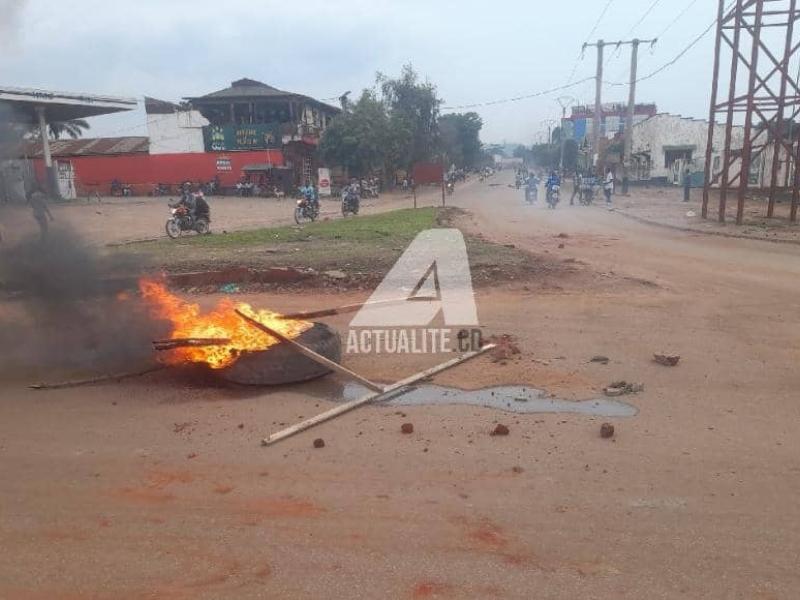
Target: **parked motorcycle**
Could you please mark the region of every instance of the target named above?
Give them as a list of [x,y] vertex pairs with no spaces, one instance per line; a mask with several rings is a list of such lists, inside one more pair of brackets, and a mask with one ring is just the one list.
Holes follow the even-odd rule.
[[210,211],[200,209],[196,209],[197,216],[193,218],[185,204],[180,203],[176,205],[170,204],[171,212],[171,217],[166,221],[165,229],[168,236],[173,239],[178,238],[184,231],[194,231],[200,234],[210,234]]
[[558,203],[560,198],[560,185],[551,185],[547,192],[547,203],[549,208],[554,209]]
[[297,224],[315,221],[319,215],[319,207],[317,203],[305,198],[297,200],[294,213],[294,218]]

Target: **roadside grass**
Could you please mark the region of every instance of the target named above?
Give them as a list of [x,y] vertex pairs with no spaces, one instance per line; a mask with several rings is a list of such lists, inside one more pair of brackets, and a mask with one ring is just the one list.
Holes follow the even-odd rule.
[[[456,213],[435,208],[405,209],[372,215],[318,222],[300,226],[285,226],[248,231],[197,236],[193,235],[177,239],[137,243],[117,248],[111,251],[138,255],[148,264],[168,272],[211,270],[234,266],[261,268],[284,266],[313,269],[319,271],[340,270],[363,279],[382,278],[418,233],[428,229],[445,226],[450,227]],[[474,278],[483,282],[505,278],[515,279],[524,271],[536,270],[542,266],[539,259],[522,251],[470,236],[465,236]]]

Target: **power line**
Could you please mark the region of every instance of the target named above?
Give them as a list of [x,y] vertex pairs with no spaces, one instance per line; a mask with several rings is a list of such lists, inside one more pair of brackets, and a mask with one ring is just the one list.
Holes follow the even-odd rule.
[[545,95],[580,85],[588,81],[595,79],[594,77],[588,77],[581,80],[545,90],[515,97],[496,100],[478,103],[452,106],[448,106],[442,107],[442,110],[457,110],[475,108],[496,105],[506,103],[515,102]]
[[[588,42],[596,31],[614,0],[608,0],[605,6],[598,17],[589,33],[586,37],[585,42]],[[567,81],[567,84],[571,82],[574,76],[578,66],[583,56],[583,50],[581,50],[577,57]]]
[[645,20],[655,8],[662,0],[654,0],[650,6],[635,24],[631,28],[626,35],[630,35],[638,26],[642,24]]
[[660,38],[672,28],[692,7],[696,4],[698,0],[690,0],[687,6],[659,33],[657,37]]
[[[659,74],[676,63],[690,50],[702,40],[717,23],[716,17],[704,31],[691,42],[679,53],[671,60],[652,72],[640,78],[636,79],[636,83],[647,80]],[[625,86],[629,85],[629,82],[612,82],[604,81],[605,85],[616,86]],[[733,5],[736,0],[734,0],[729,4],[728,8]]]

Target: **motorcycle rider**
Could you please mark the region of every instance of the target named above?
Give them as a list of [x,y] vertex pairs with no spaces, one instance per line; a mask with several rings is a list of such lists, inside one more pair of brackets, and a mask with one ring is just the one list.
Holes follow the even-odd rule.
[[345,201],[351,206],[355,206],[358,207],[360,203],[360,186],[357,178],[353,177],[350,181],[350,185],[345,188],[343,192]]
[[306,180],[305,186],[301,187],[300,191],[303,197],[308,204],[317,208],[319,207],[319,199],[317,190],[311,181],[312,180]]
[[559,176],[555,170],[552,170],[545,184],[548,200],[552,193],[555,186],[560,186],[561,182]]
[[538,198],[538,191],[539,179],[534,173],[530,173],[527,178],[525,190],[525,197],[527,202],[535,202]]

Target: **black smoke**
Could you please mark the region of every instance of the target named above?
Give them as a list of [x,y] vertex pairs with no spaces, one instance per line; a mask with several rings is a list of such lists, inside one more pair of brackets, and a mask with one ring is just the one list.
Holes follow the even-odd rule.
[[0,377],[37,377],[44,378],[73,373],[114,373],[142,368],[153,362],[152,340],[164,334],[164,324],[152,321],[134,288],[136,279],[143,266],[123,257],[105,255],[83,243],[77,235],[61,226],[50,231],[43,242],[38,234],[0,252],[0,342]]

